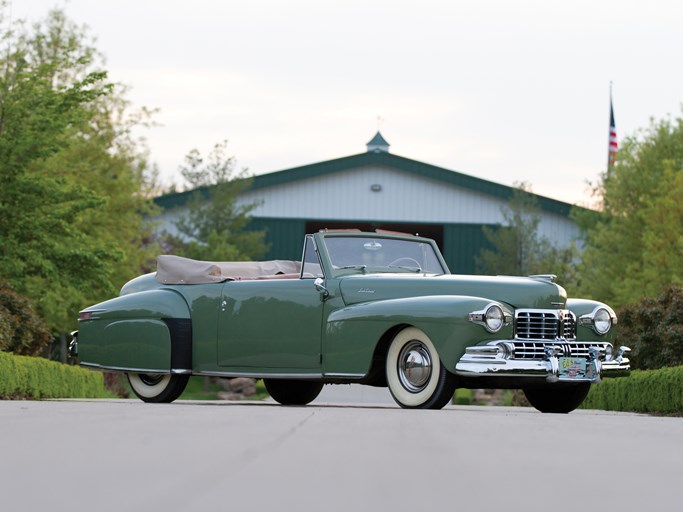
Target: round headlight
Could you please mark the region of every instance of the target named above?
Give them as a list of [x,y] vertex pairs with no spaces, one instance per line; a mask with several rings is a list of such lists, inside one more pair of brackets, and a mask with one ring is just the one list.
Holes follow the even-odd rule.
[[485,320],[486,328],[491,332],[497,332],[503,327],[504,323],[504,315],[503,311],[499,306],[495,305],[491,305],[486,311],[485,316]]
[[611,316],[609,312],[603,308],[599,308],[595,313],[593,319],[593,324],[595,329],[597,333],[602,334],[606,334],[610,330],[612,322]]

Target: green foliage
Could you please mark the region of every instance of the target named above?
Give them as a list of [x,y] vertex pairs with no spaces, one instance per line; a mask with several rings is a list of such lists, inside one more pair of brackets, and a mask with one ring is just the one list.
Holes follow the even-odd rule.
[[471,405],[472,403],[473,393],[471,389],[461,388],[457,388],[454,395],[452,402],[456,405]]
[[504,226],[483,228],[485,236],[493,248],[492,250],[484,249],[475,259],[478,271],[487,274],[510,275],[556,274],[559,282],[568,287],[576,284],[575,263],[577,252],[574,244],[567,248],[557,248],[547,239],[538,235],[538,227],[541,217],[537,199],[531,194],[528,184],[520,183],[516,188],[508,204],[502,211],[505,222]]
[[[208,377],[192,376],[189,380],[186,388],[178,400],[220,400],[219,395],[220,392],[225,392],[226,388],[215,382],[215,380]],[[251,396],[244,397],[245,400],[262,400],[269,397],[262,379],[256,382],[256,394]]]
[[483,250],[475,261],[478,268],[485,273],[509,275],[529,275],[536,266],[540,249],[540,242],[537,235],[537,229],[540,222],[540,212],[535,198],[528,193],[528,187],[524,184],[519,184],[507,206],[501,210],[505,221],[504,227],[491,228],[487,226],[483,228],[485,236],[494,248],[493,250]]
[[591,386],[591,391],[580,408],[663,414],[678,414],[683,413],[683,366],[643,371],[634,370],[628,378],[607,379],[597,385]]
[[578,215],[577,219],[584,232],[585,246],[580,269],[582,294],[612,303],[617,306],[638,301],[641,296],[654,296],[670,285],[683,286],[683,119],[652,121],[648,128],[624,140],[615,166],[601,176],[601,181],[595,188],[595,194],[602,198],[602,214],[597,218],[593,215]]
[[113,395],[106,391],[101,373],[53,362],[40,358],[14,355],[0,352],[0,398],[21,398],[38,399],[61,398],[113,398]]
[[150,256],[145,244],[150,229],[143,224],[142,215],[153,213],[146,192],[152,173],[146,164],[146,154],[131,136],[131,128],[146,119],[147,112],[125,117],[129,104],[123,98],[124,90],[106,81],[106,73],[98,67],[96,51],[87,40],[85,30],[68,21],[60,10],[52,10],[43,23],[35,24],[29,32],[21,28],[2,34],[9,50],[0,56],[0,168],[3,184],[0,191],[0,273],[16,290],[29,298],[54,331],[66,331],[75,326],[76,312],[84,306],[110,296],[132,275],[137,274]]
[[243,204],[238,201],[238,196],[247,190],[251,185],[246,169],[236,173],[234,157],[227,156],[227,141],[215,145],[205,162],[198,150],[193,150],[186,156],[185,165],[181,167],[181,174],[195,191],[189,201],[187,214],[176,222],[176,226],[181,236],[168,238],[175,254],[195,259],[211,261],[243,261],[260,258],[268,249],[264,241],[265,231],[253,231],[247,229],[250,220],[249,213],[258,205],[257,203]]
[[655,369],[683,365],[683,287],[669,287],[656,298],[645,298],[634,304],[620,308],[619,315],[619,326],[617,333],[616,344],[629,346],[633,351],[630,358],[634,368],[643,369]]
[[0,351],[12,352],[16,354],[34,356],[41,353],[51,340],[51,335],[47,325],[37,314],[32,304],[24,297],[14,291],[6,282],[0,281]]

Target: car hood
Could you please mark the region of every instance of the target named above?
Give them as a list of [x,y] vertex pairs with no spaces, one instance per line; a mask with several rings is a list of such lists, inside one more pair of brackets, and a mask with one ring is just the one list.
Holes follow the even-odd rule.
[[451,295],[480,297],[508,304],[514,308],[531,308],[552,309],[565,306],[567,298],[564,288],[546,279],[539,278],[496,276],[384,274],[346,276],[340,279],[340,288],[343,299],[347,305],[388,299],[440,295]]

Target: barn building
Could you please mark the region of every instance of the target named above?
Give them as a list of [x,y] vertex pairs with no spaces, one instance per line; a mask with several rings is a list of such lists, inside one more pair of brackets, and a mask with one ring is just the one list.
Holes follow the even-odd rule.
[[[383,229],[417,234],[436,239],[452,273],[475,273],[475,256],[488,244],[481,227],[504,224],[503,210],[514,193],[514,188],[390,153],[388,142],[378,132],[367,144],[367,152],[255,176],[251,188],[240,197],[246,203],[258,202],[259,206],[253,211],[251,229],[267,228],[266,242],[271,246],[265,259],[300,259],[304,235],[326,228],[359,228],[363,230]],[[545,197],[535,195],[542,212],[538,233],[560,247],[567,246],[579,236],[579,229],[569,216],[572,205]],[[158,197],[155,202],[163,208],[162,225],[170,232],[174,232],[174,220],[180,216],[191,192],[179,192]]]

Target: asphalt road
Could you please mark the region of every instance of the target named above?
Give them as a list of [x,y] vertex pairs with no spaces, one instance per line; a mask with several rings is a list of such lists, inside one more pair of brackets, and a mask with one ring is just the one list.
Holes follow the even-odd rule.
[[0,401],[0,510],[8,512],[35,511],[270,511],[419,511],[423,510],[512,511],[606,511],[681,510],[683,479],[683,419],[577,410],[569,415],[543,415],[531,409],[450,406],[440,411],[408,411],[389,404],[340,404],[316,402],[307,407],[285,407],[263,402],[178,402],[168,405],[151,405],[132,400],[104,401]]

